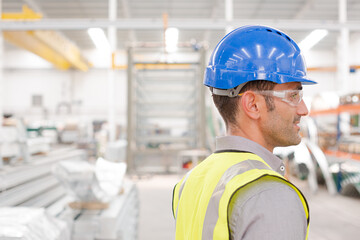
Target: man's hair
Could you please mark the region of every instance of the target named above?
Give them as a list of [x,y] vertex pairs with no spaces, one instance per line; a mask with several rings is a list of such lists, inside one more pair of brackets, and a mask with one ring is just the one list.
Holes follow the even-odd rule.
[[[236,124],[236,115],[237,113],[239,96],[233,97],[214,95],[212,95],[214,103],[225,122],[227,129],[230,124]],[[240,93],[243,93],[250,90],[256,91],[267,90],[271,90],[275,87],[276,83],[264,80],[256,80],[248,82],[241,90]],[[275,107],[273,100],[270,96],[264,96],[268,112],[269,111],[273,111]]]

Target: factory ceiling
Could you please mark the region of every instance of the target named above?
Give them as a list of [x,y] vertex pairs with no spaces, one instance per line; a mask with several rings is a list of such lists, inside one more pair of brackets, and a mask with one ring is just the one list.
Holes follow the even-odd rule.
[[[82,50],[91,49],[95,47],[87,33],[87,27],[99,26],[105,29],[111,24],[117,27],[117,49],[125,49],[129,44],[140,43],[161,43],[164,38],[164,25],[179,28],[179,41],[185,43],[207,43],[212,49],[225,33],[225,28],[229,26],[236,27],[248,24],[265,24],[279,28],[299,42],[314,29],[325,28],[329,30],[329,35],[314,47],[319,50],[335,50],[340,29],[344,24],[339,24],[339,2],[344,0],[232,0],[231,14],[226,13],[227,0],[117,0],[117,17],[115,21],[109,21],[109,0],[2,0],[2,13],[21,11],[23,5],[27,5],[36,12],[42,14],[42,20],[32,25],[38,29],[55,29],[65,36]],[[347,25],[350,30],[350,39],[360,31],[360,0],[347,0]],[[0,27],[4,30],[18,29],[26,25],[3,23]],[[5,45],[5,50],[12,47]]]

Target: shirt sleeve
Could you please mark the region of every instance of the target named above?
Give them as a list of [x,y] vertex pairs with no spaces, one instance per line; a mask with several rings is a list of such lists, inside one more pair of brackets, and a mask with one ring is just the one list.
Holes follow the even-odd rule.
[[244,189],[235,194],[230,206],[230,217],[229,221],[231,236],[231,240],[252,240],[256,239],[269,240],[302,240],[306,239],[307,226],[307,222],[304,209],[301,201],[297,193],[289,186],[283,183],[276,181],[268,181],[260,180],[246,186]]

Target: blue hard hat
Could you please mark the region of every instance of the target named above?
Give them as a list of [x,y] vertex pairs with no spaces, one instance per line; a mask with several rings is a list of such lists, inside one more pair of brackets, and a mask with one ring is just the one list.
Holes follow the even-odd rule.
[[290,82],[300,82],[304,84],[316,84],[316,82],[308,79],[306,75],[306,67],[305,62],[298,46],[292,39],[282,32],[273,28],[265,26],[259,26],[246,26],[238,28],[226,35],[217,45],[212,54],[208,65],[205,72],[204,85],[218,89],[230,89],[254,80],[265,80],[280,84]]

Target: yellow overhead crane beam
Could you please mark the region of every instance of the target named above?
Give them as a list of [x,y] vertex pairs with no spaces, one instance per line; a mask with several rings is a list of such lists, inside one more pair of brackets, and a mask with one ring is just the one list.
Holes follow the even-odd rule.
[[[83,57],[79,49],[72,43],[62,35],[54,31],[45,31],[36,30],[32,31],[4,31],[3,34],[5,39],[16,46],[23,48],[35,54],[52,63],[57,69],[66,70],[72,67],[83,71],[87,71],[91,65]],[[36,13],[25,5],[24,5],[21,13],[2,13],[2,19],[11,20],[33,20],[31,21],[41,20],[42,16],[41,14]]]

